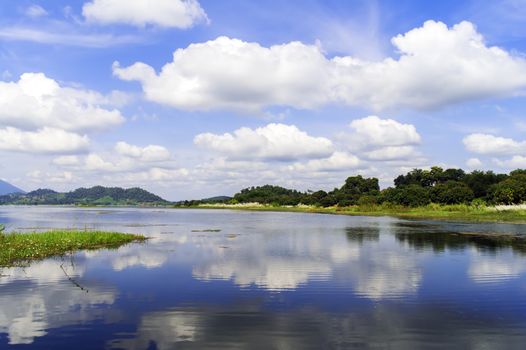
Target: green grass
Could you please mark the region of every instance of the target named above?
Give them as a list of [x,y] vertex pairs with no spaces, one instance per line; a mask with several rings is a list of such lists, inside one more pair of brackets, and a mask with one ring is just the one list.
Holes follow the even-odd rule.
[[128,243],[146,241],[146,237],[138,235],[114,232],[92,231],[51,230],[47,232],[37,233],[12,233],[4,234],[0,233],[0,267],[5,267],[28,264],[32,261],[39,260],[55,256],[59,256],[80,250],[89,250],[105,248],[117,248]]
[[429,205],[418,207],[409,207],[394,205],[372,205],[341,207],[330,207],[326,208],[311,206],[283,206],[261,205],[246,206],[226,205],[201,205],[197,208],[222,209],[250,210],[257,211],[279,211],[320,213],[350,215],[377,216],[391,216],[403,218],[426,219],[459,221],[474,222],[497,222],[526,223],[526,210],[504,210],[498,211],[491,207],[461,204],[455,205],[449,205],[429,204]]

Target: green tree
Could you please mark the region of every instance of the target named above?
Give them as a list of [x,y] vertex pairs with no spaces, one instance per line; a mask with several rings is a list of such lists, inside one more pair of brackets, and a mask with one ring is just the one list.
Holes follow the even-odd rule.
[[469,186],[462,182],[450,180],[446,182],[437,184],[432,190],[432,201],[436,203],[447,204],[452,204],[467,203],[472,201],[474,197],[473,191],[469,187]]

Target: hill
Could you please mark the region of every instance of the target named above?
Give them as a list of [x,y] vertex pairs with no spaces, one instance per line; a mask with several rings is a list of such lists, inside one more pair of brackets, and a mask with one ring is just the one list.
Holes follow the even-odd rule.
[[164,205],[169,204],[169,202],[158,196],[140,188],[133,188],[125,189],[118,187],[111,187],[95,186],[90,188],[79,188],[73,191],[62,193],[47,189],[39,189],[26,193],[11,194],[0,196],[0,204],[32,205],[36,205],[40,204],[45,205],[105,205]]
[[14,186],[5,181],[1,180],[0,181],[0,195],[5,195],[15,193],[24,193],[26,192],[20,189],[15,186]]

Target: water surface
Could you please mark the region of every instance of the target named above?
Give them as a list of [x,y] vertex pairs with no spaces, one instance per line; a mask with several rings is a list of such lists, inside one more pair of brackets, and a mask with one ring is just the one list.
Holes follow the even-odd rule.
[[340,348],[402,349],[424,348],[483,349],[523,349],[526,342],[526,252],[519,247],[503,246],[467,239],[458,232],[492,232],[526,234],[526,226],[503,224],[462,224],[426,221],[419,222],[383,217],[357,217],[293,213],[249,212],[218,210],[190,210],[33,207],[0,207],[0,223],[5,223],[9,230],[28,231],[56,228],[100,229],[139,233],[153,237],[147,244],[133,244],[114,250],[80,252],[70,257],[47,259],[27,267],[0,270],[0,348],[65,349],[131,349],[216,348],[265,349]]

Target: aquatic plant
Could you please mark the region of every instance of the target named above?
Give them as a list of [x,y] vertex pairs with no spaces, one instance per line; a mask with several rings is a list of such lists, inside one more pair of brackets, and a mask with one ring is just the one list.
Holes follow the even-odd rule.
[[128,243],[145,241],[147,238],[140,235],[114,232],[94,231],[86,231],[54,230],[53,231],[28,233],[9,233],[0,235],[0,267],[10,266],[28,263],[35,260],[39,260],[50,257],[63,255],[80,250],[89,250],[105,248],[117,248]]

